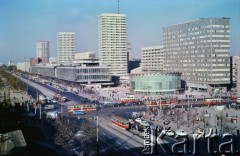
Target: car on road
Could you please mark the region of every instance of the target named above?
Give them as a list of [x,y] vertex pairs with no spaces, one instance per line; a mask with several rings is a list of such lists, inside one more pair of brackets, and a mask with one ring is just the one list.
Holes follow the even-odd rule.
[[134,102],[129,102],[124,105],[126,106],[133,106],[138,105]]
[[76,110],[72,113],[75,115],[84,115],[86,113],[84,111]]
[[176,135],[181,136],[187,136],[188,135],[184,130],[180,129],[175,131]]
[[164,134],[165,134],[170,137],[175,135],[173,131],[171,130],[169,130],[163,129],[161,133]]
[[28,113],[29,118],[30,117],[33,117],[37,115],[34,113]]
[[140,125],[145,126],[143,127],[150,126],[150,124],[146,121],[142,120],[140,123]]
[[141,118],[136,118],[135,121],[136,122],[140,123],[142,120]]

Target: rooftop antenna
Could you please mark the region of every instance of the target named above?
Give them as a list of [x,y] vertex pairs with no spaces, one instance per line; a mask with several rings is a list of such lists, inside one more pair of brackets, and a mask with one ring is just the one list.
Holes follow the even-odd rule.
[[119,13],[119,0],[118,1],[118,15]]

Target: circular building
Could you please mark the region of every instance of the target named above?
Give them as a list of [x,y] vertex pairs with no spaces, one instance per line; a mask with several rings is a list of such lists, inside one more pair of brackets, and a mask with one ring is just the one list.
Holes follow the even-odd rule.
[[175,92],[181,88],[181,81],[180,76],[181,78],[181,73],[167,73],[161,72],[163,73],[147,73],[135,74],[131,74],[130,77],[131,88],[135,93],[136,94],[175,94]]

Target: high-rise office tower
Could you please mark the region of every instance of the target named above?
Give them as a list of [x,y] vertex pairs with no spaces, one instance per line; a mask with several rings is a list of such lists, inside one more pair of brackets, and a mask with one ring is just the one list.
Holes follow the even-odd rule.
[[40,58],[41,58],[44,63],[48,63],[49,61],[50,54],[49,51],[49,41],[39,41],[36,43],[37,57]]
[[193,89],[201,89],[206,90],[209,86],[226,85],[230,83],[230,25],[229,27],[230,19],[228,18],[201,18],[199,19],[163,28],[163,35],[164,57],[164,70],[171,71],[182,72],[182,78],[187,82],[187,86]]
[[61,63],[70,63],[74,61],[75,47],[75,33],[73,32],[58,32],[57,37],[58,56],[58,62]]
[[110,67],[111,71],[111,74],[120,76],[123,75],[127,74],[127,21],[127,16],[123,14],[101,14],[100,16],[99,14],[98,25],[99,47],[99,53],[100,61],[104,64]]

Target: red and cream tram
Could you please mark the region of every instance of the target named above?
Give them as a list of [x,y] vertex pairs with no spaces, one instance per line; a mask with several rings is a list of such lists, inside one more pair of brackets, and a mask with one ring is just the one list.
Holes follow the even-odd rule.
[[130,127],[129,122],[129,121],[119,116],[113,115],[111,119],[112,124],[122,129],[129,130]]
[[97,110],[97,109],[96,105],[71,105],[73,106],[68,106],[67,110],[68,108],[68,112],[73,112],[77,110],[78,111],[92,111]]
[[223,104],[223,100],[220,98],[209,98],[205,99],[205,102],[203,102],[207,105],[210,105]]

